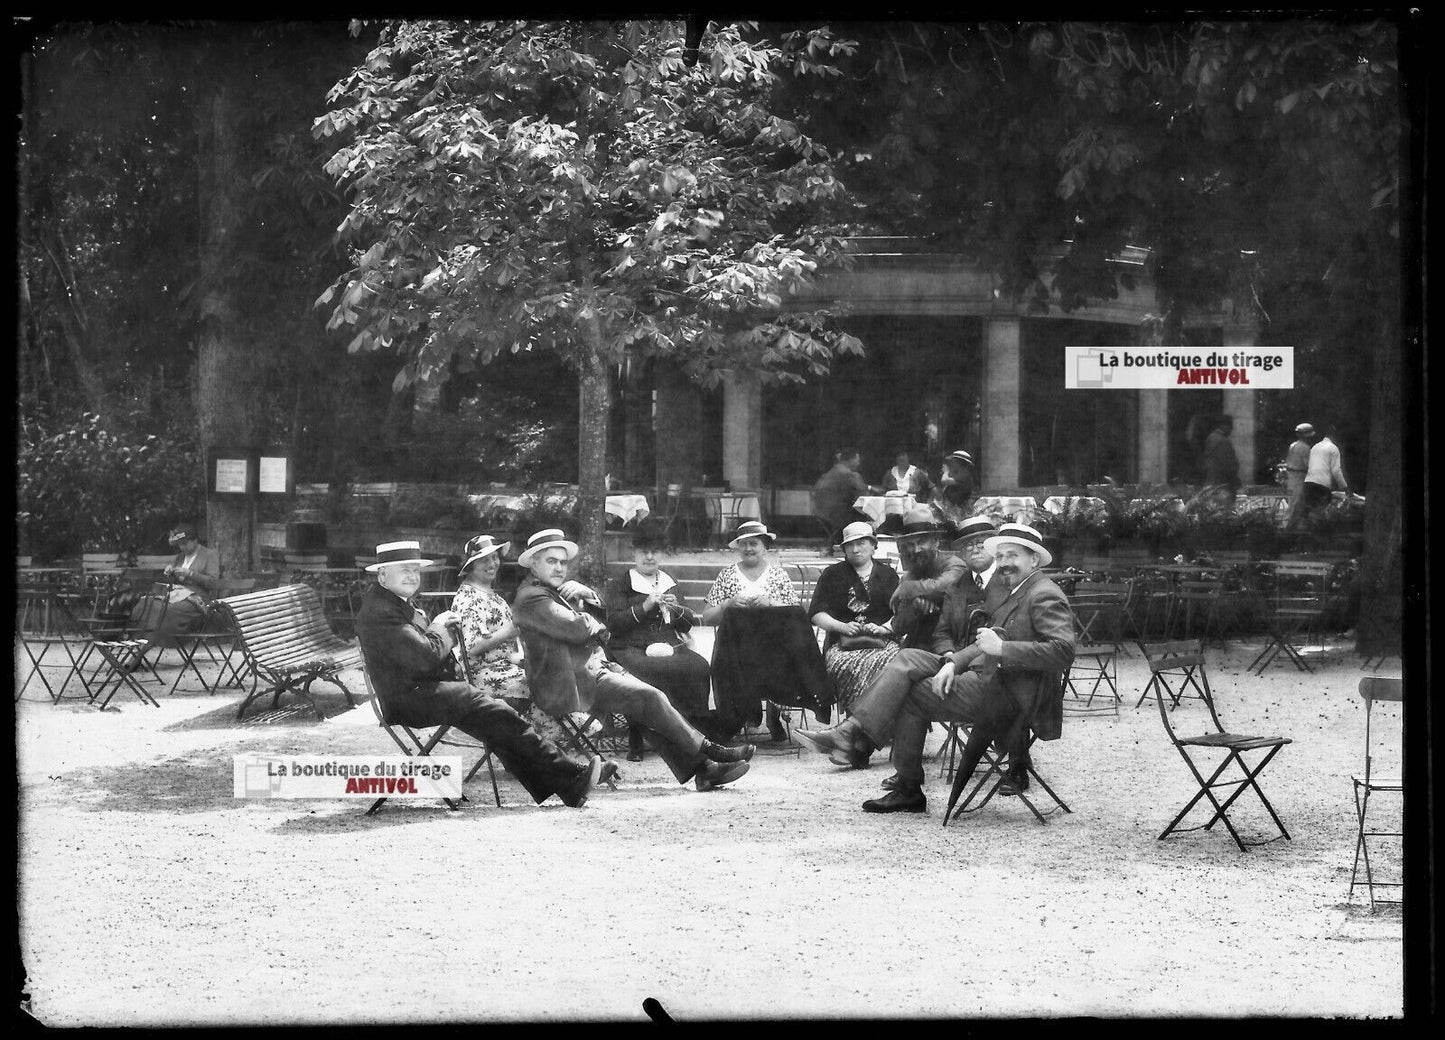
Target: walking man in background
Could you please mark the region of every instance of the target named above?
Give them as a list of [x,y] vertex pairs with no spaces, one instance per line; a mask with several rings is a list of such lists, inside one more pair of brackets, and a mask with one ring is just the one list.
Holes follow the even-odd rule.
[[1295,427],[1296,439],[1289,447],[1285,459],[1286,486],[1289,497],[1289,508],[1286,519],[1286,529],[1294,529],[1302,518],[1305,479],[1309,466],[1309,460],[1314,429],[1310,423],[1300,423]]

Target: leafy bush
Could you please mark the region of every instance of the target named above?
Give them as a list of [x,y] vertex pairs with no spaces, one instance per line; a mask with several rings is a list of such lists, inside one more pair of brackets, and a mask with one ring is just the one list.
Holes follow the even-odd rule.
[[85,411],[74,424],[50,433],[36,418],[22,418],[18,450],[17,523],[21,540],[38,558],[49,559],[83,552],[115,549],[131,552],[165,551],[164,535],[171,525],[204,516],[203,468],[194,445],[175,434],[127,437],[104,427],[99,416]]
[[469,530],[477,525],[477,516],[461,488],[455,485],[407,485],[398,491],[391,504],[387,522],[392,527],[424,527],[463,530]]

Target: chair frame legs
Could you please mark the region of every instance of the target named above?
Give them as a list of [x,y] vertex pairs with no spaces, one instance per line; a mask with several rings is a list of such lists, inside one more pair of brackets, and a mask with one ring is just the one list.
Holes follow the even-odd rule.
[[[1403,905],[1403,881],[1389,882],[1376,880],[1371,860],[1368,839],[1381,837],[1403,839],[1403,831],[1377,831],[1367,830],[1369,803],[1372,792],[1391,793],[1403,793],[1402,788],[1378,786],[1355,778],[1354,789],[1358,823],[1357,840],[1349,892],[1351,899],[1357,886],[1364,887],[1368,890],[1372,914],[1379,905]],[[1401,899],[1376,898],[1375,888],[1393,888],[1401,890]],[[1364,880],[1359,880],[1360,866],[1362,859],[1364,864]]]
[[[955,820],[964,814],[980,811],[998,793],[1006,778],[1005,762],[1007,755],[989,747],[984,752],[979,764],[987,767],[983,775],[974,780],[971,786],[945,823]],[[1033,784],[1037,784],[1056,804],[1053,808],[1041,811],[1024,791],[1015,792],[1011,797],[1017,797],[1030,811],[1039,824],[1047,824],[1047,817],[1060,812],[1072,815],[1072,811],[1067,805],[1038,773],[1030,756],[1026,771]],[[1030,748],[1037,740],[1037,736],[1030,739]]]
[[[1269,747],[1268,753],[1251,769],[1242,755],[1243,749],[1225,747],[1226,756],[1206,781],[1193,759],[1181,748],[1180,753],[1200,786],[1199,790],[1158,836],[1159,841],[1172,833],[1212,828],[1216,822],[1222,822],[1242,852],[1247,851],[1253,846],[1265,844],[1282,838],[1292,840],[1278,815],[1258,784],[1257,777],[1284,745],[1276,744]],[[1245,790],[1253,789],[1281,834],[1257,841],[1247,842],[1242,839],[1228,817],[1228,810]],[[1178,826],[1193,808],[1206,796],[1213,807],[1215,812],[1206,823],[1193,827]],[[1219,778],[1232,763],[1236,763],[1243,774],[1242,779],[1220,781]],[[1235,787],[1234,792],[1221,803],[1214,794],[1215,787]]]

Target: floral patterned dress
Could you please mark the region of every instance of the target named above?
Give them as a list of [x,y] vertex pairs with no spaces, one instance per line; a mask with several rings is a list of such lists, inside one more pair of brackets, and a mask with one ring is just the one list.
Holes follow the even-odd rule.
[[511,608],[495,589],[464,582],[456,592],[451,608],[461,616],[463,639],[473,684],[488,693],[505,699],[509,702],[531,700],[523,666],[509,659],[518,649],[517,642],[511,640],[483,651],[479,645],[482,638],[492,634],[512,620]]
[[756,580],[747,579],[736,563],[719,572],[705,599],[705,606],[717,606],[739,594],[760,592],[766,594],[774,606],[798,606],[800,602],[792,581],[781,567],[769,563]]

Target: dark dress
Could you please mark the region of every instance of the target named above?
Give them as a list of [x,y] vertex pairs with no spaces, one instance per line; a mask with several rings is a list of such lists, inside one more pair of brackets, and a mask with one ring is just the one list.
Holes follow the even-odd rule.
[[[683,608],[666,624],[659,604],[644,615],[641,607],[648,594],[632,589],[629,579],[611,579],[605,587],[606,624],[611,634],[608,649],[613,659],[638,678],[664,692],[679,713],[691,719],[707,715],[709,710],[710,668],[708,661],[687,646],[687,634],[696,622],[698,616],[688,608],[675,586],[671,590]],[[647,646],[660,643],[672,647],[672,656],[648,656]]]
[[[820,574],[809,608],[809,617],[822,612],[841,622],[861,621],[881,625],[889,621],[893,614],[889,601],[900,580],[896,572],[885,562],[875,560],[866,585],[859,578],[851,563],[845,560],[830,565]],[[838,647],[839,635],[828,632],[824,644],[824,658],[828,676],[834,687],[838,707],[846,711],[856,698],[871,684],[898,652],[900,645],[890,639],[884,647],[847,650]]]

